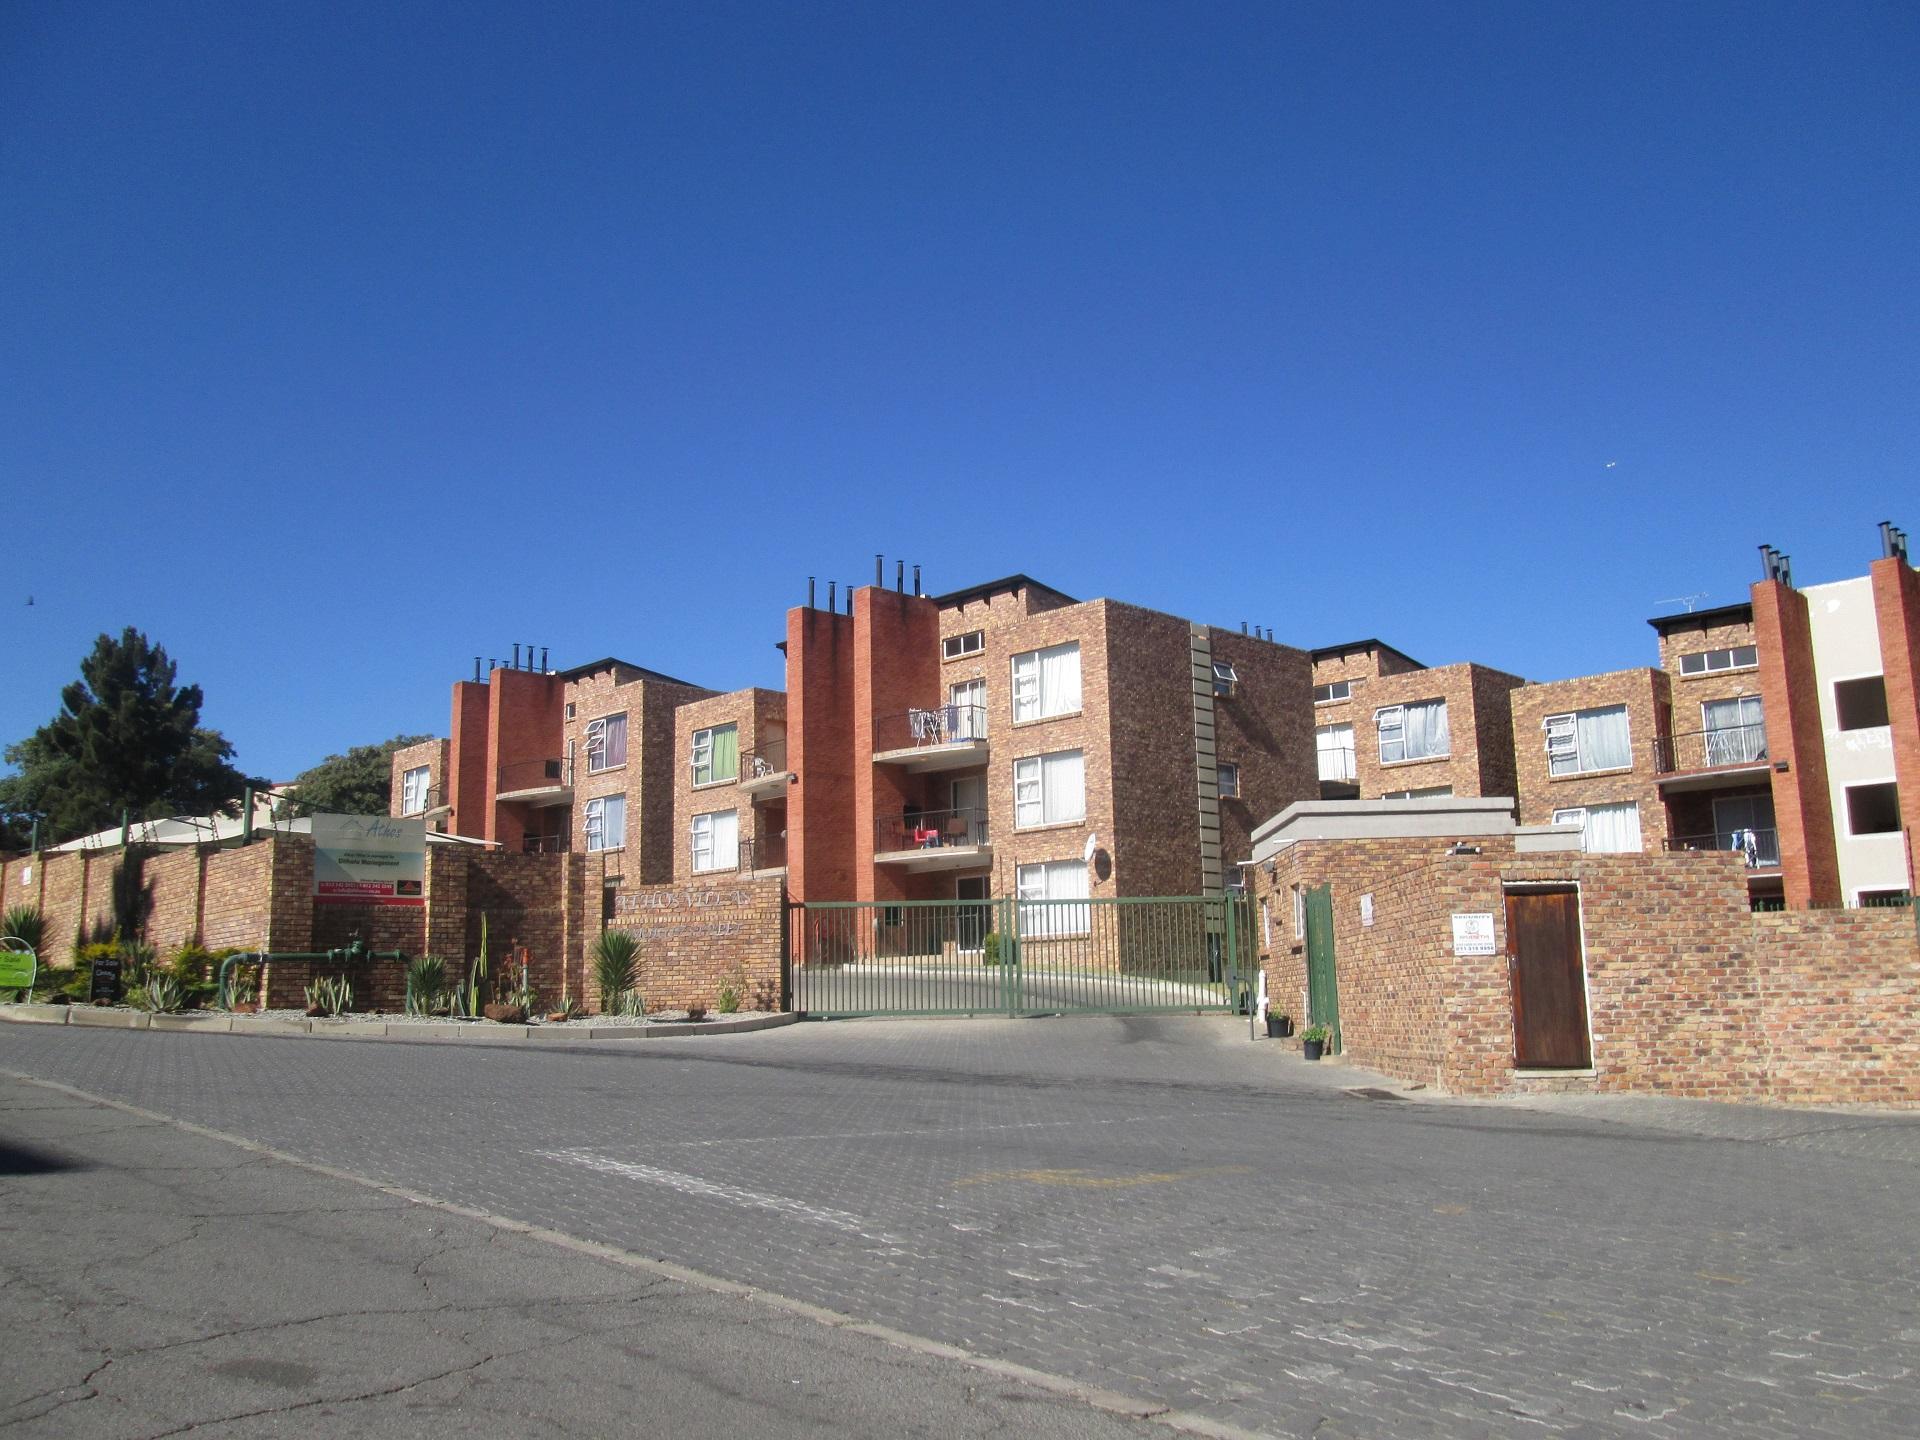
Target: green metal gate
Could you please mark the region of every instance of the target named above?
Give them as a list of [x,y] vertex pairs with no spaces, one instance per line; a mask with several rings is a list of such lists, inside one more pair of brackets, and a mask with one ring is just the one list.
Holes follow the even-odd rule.
[[1253,967],[1252,936],[1245,897],[1213,897],[795,903],[788,913],[788,988],[793,1009],[813,1016],[900,1015],[1035,1015],[1071,1012],[1162,1013],[1232,1012],[1244,1008]]
[[1341,1039],[1337,982],[1334,951],[1331,886],[1323,885],[1306,891],[1305,902],[1309,1023],[1329,1027],[1328,1053],[1340,1053]]

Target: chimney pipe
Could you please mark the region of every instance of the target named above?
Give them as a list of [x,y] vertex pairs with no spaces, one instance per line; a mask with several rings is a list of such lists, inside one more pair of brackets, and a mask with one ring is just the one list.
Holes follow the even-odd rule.
[[921,567],[917,563],[913,568],[913,592],[916,597],[921,596]]
[[904,560],[896,560],[896,594],[904,593]]
[[837,581],[829,580],[828,609],[830,613],[836,612],[838,607],[837,594]]
[[875,579],[874,584],[876,588],[882,588],[884,584],[884,558],[882,554],[876,553]]
[[1884,558],[1891,558],[1906,562],[1908,555],[1908,538],[1905,531],[1893,525],[1891,521],[1883,521],[1879,523]]
[[480,683],[482,678],[482,657],[478,655],[474,656],[474,683]]
[[1244,636],[1248,634],[1248,621],[1243,619],[1240,623],[1240,633]]
[[548,662],[548,648],[543,646],[541,649],[541,671],[550,673],[550,668]]
[[513,647],[512,668],[517,671],[521,668],[520,661],[520,646],[516,642]]
[[811,575],[808,577],[807,608],[811,609],[816,608],[816,600],[815,577]]
[[851,617],[854,612],[854,588],[850,582],[846,589],[845,596],[846,614]]

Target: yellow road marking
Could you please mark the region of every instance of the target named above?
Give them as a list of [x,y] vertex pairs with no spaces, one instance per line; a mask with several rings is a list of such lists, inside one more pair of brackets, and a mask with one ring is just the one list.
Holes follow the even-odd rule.
[[1129,1175],[1099,1176],[1082,1169],[1036,1169],[987,1172],[962,1179],[955,1183],[960,1187],[1003,1182],[1021,1182],[1049,1186],[1084,1188],[1122,1188],[1142,1185],[1171,1183],[1205,1176],[1250,1173],[1251,1166],[1220,1166],[1175,1172],[1148,1172]]

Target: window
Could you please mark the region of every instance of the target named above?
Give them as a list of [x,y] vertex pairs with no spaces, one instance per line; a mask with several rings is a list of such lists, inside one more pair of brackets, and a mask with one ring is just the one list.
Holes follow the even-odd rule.
[[1239,765],[1231,763],[1219,763],[1217,767],[1217,793],[1220,798],[1240,798]]
[[1837,681],[1834,686],[1835,704],[1839,730],[1848,731],[1888,726],[1889,716],[1883,675]]
[[694,815],[692,823],[692,869],[696,873],[737,869],[739,861],[738,846],[738,816],[733,810]]
[[1382,798],[1388,800],[1413,800],[1451,797],[1454,793],[1451,784],[1385,793]]
[[729,724],[695,731],[693,736],[692,759],[692,783],[696,786],[730,781],[738,779],[739,763],[737,724]]
[[626,763],[627,718],[624,714],[596,718],[588,722],[585,734],[590,774],[622,766]]
[[1350,723],[1316,727],[1316,744],[1318,760],[1318,778],[1324,781],[1352,781],[1355,777],[1354,728]]
[[1086,900],[1089,894],[1087,868],[1083,861],[1072,860],[1020,866],[1016,871],[1020,929],[1025,938],[1044,938],[1088,934],[1090,929],[1090,907],[1086,904],[1060,903]]
[[1072,750],[1021,759],[1014,761],[1015,827],[1022,828],[1084,820],[1084,759],[1082,750]]
[[1306,902],[1304,888],[1297,883],[1290,887],[1293,905],[1293,934],[1296,939],[1304,940],[1306,932]]
[[1350,700],[1351,690],[1351,682],[1346,679],[1315,686],[1313,690],[1313,698],[1315,705]]
[[1017,722],[1076,712],[1081,708],[1080,647],[1076,641],[1066,644],[1012,656],[1013,718]]
[[402,815],[412,815],[423,813],[427,807],[430,773],[430,767],[424,766],[405,770],[402,777]]
[[1896,833],[1901,829],[1897,786],[1893,781],[1847,787],[1845,792],[1849,835]]
[[1213,692],[1216,697],[1229,698],[1235,694],[1239,680],[1235,667],[1229,662],[1217,661],[1212,663]]
[[1643,848],[1637,802],[1621,803],[1557,809],[1553,812],[1553,824],[1579,823],[1583,827],[1582,850],[1593,853],[1621,853],[1638,852]]
[[1697,675],[1737,669],[1754,668],[1757,664],[1757,647],[1749,645],[1681,655],[1681,674],[1686,675]]
[[982,652],[984,648],[984,631],[977,630],[962,634],[946,637],[943,641],[943,658],[950,660]]
[[1270,949],[1272,945],[1272,933],[1270,904],[1268,899],[1264,897],[1260,901],[1260,911],[1262,931],[1262,944]]
[[951,710],[947,724],[948,739],[952,741],[983,739],[987,737],[986,682],[980,678],[954,684],[949,687],[949,703]]
[[1558,776],[1632,767],[1632,755],[1627,706],[1618,705],[1546,717],[1543,722],[1550,774]]
[[1903,888],[1887,888],[1883,889],[1863,889],[1856,892],[1855,901],[1856,906],[1866,908],[1903,908],[1912,904],[1913,898],[1911,892]]
[[1756,695],[1704,702],[1702,707],[1704,738],[1704,757],[1707,767],[1758,762],[1767,758],[1767,751],[1762,698]]
[[564,719],[571,722],[576,716],[576,711],[577,707],[575,702],[566,702],[564,708]]
[[1447,703],[1444,698],[1384,707],[1375,712],[1381,763],[1430,758],[1444,757],[1450,754]]
[[615,795],[588,800],[585,807],[585,829],[586,849],[590,852],[622,849],[624,845],[624,820],[625,796]]

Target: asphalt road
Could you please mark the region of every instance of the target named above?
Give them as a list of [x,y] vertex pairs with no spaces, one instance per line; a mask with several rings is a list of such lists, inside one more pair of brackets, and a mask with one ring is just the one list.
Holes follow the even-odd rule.
[[1920,1434],[1919,1120],[1905,1116],[1794,1113],[1632,1101],[1484,1105],[1346,1093],[1370,1077],[1300,1062],[1288,1045],[1248,1042],[1243,1019],[1080,1019],[823,1023],[734,1037],[532,1050],[10,1028],[0,1033],[0,1065],[236,1134],[328,1165],[766,1290],[963,1349],[1262,1433],[1327,1436],[1636,1435],[1901,1436]]

